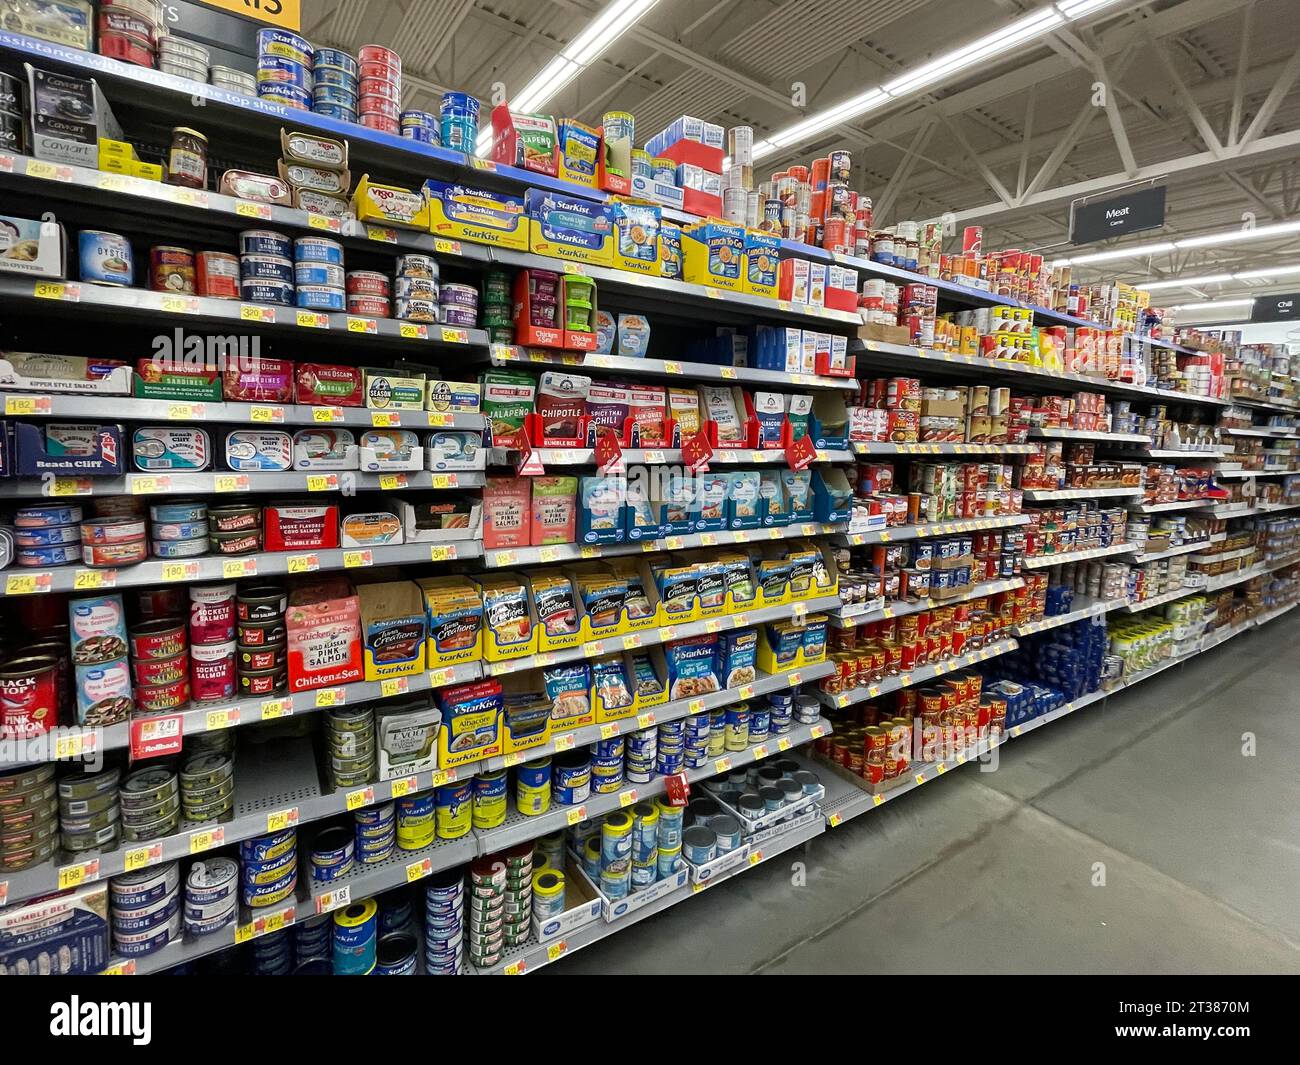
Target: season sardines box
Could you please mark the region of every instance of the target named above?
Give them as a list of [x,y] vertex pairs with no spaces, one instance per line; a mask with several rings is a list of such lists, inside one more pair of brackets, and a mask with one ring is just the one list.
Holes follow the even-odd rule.
[[528,227],[524,199],[462,184],[443,182],[430,179],[425,181],[423,189],[428,202],[431,232],[436,236],[526,251],[528,245]]
[[613,266],[614,240],[614,223],[613,210],[609,205],[538,189],[528,189],[525,198],[528,220],[528,249],[536,253],[566,260],[601,266]]

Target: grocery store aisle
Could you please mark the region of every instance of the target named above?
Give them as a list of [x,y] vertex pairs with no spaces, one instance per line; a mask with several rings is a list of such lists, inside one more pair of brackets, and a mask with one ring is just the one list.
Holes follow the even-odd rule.
[[[1125,972],[1300,972],[1300,672],[1300,610],[1104,702],[1094,705],[1005,746],[997,771],[982,773],[970,765],[813,840],[804,854],[794,850],[582,951],[544,971],[592,973]],[[1255,756],[1242,755],[1244,732],[1255,735]]]

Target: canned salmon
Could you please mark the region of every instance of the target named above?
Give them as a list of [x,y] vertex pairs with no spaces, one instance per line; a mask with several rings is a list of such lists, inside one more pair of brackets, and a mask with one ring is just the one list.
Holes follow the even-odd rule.
[[189,676],[189,659],[187,654],[183,651],[171,658],[133,658],[131,665],[135,684],[150,686],[174,683]]
[[284,669],[286,642],[280,641],[262,646],[239,646],[238,651],[238,667],[242,673]]
[[30,656],[11,660],[0,666],[0,739],[27,739],[46,734],[58,721],[57,660],[50,656]]
[[136,708],[141,711],[156,712],[172,710],[183,706],[190,701],[191,692],[188,672],[174,680],[156,685],[137,683],[133,690]]
[[186,630],[184,624],[172,618],[161,618],[139,623],[129,633],[129,643],[132,659],[160,658],[165,659],[184,653],[188,645]]

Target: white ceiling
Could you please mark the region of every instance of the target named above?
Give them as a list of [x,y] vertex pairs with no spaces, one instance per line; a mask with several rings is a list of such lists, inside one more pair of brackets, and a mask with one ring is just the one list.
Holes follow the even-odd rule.
[[[1069,203],[1078,187],[1093,194],[1135,176],[1163,178],[1169,188],[1166,227],[1124,241],[1138,243],[1240,227],[1248,211],[1260,224],[1300,217],[1300,8],[1296,0],[1152,0],[1120,3],[956,79],[761,161],[756,177],[844,146],[853,151],[853,185],[876,199],[878,225],[957,212],[959,230],[968,219],[985,225],[985,248],[1020,247],[1066,258]],[[1041,7],[1046,0],[661,0],[653,10],[550,103],[551,112],[597,122],[607,109],[632,111],[641,142],[683,112],[727,125],[751,124],[761,137]],[[371,42],[395,47],[403,57],[408,107],[432,107],[444,88],[464,89],[487,101],[497,82],[516,92],[601,9],[605,0],[303,0],[303,31],[312,41],[351,49]],[[1117,277],[1129,281],[1300,264],[1300,233],[1279,239],[1075,268],[1084,281]],[[1161,294],[1166,304],[1241,293],[1244,283]],[[1112,95],[1113,113],[1094,105],[1094,86],[1100,81]],[[807,103],[791,103],[801,83]]]

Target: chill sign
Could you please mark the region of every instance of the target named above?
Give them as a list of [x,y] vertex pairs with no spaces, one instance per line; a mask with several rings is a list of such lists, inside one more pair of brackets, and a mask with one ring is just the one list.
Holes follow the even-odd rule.
[[1074,205],[1071,218],[1071,243],[1084,244],[1160,227],[1164,224],[1166,189],[1162,186],[1132,190],[1108,199]]
[[1257,296],[1251,309],[1250,322],[1266,322],[1287,321],[1300,318],[1300,293],[1265,296]]

